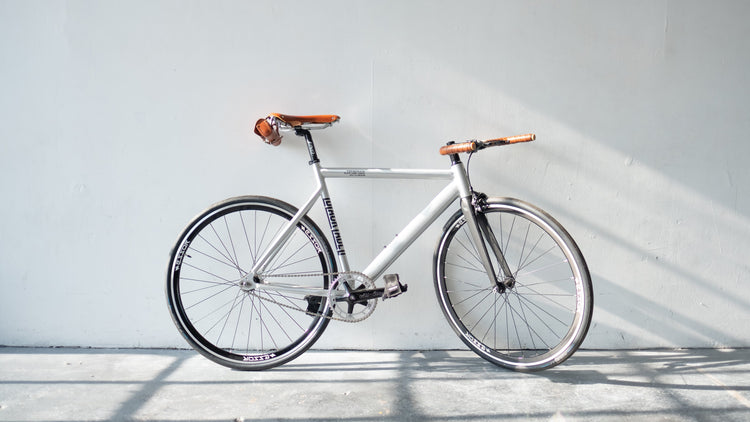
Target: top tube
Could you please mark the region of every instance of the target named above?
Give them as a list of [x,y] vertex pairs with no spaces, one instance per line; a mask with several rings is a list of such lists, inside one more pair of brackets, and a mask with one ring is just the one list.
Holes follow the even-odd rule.
[[320,174],[325,178],[375,178],[398,179],[424,179],[449,180],[453,178],[453,174],[451,170],[432,169],[401,169],[379,168],[320,168]]

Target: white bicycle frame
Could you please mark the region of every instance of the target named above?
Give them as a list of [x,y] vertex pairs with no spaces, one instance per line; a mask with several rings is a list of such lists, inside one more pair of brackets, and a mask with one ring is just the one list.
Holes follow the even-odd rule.
[[372,280],[378,279],[401,254],[457,199],[461,199],[461,209],[465,215],[476,244],[480,245],[480,255],[492,283],[498,283],[474,215],[471,203],[472,193],[464,165],[456,159],[449,170],[429,169],[350,168],[327,168],[320,165],[311,139],[308,135],[307,139],[311,158],[311,165],[317,186],[308,200],[274,238],[265,252],[257,261],[249,273],[241,280],[243,284],[255,288],[282,291],[291,291],[303,294],[327,296],[327,289],[306,287],[264,280],[263,275],[264,271],[300,222],[318,200],[322,199],[327,216],[336,252],[340,272],[350,272],[349,266],[325,179],[340,178],[451,180],[396,236],[361,272]]

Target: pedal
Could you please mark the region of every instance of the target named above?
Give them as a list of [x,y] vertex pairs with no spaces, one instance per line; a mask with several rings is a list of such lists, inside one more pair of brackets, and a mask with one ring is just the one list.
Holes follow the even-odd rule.
[[385,288],[382,296],[383,300],[395,297],[407,291],[408,285],[403,284],[400,282],[398,274],[388,274],[383,276],[385,283]]

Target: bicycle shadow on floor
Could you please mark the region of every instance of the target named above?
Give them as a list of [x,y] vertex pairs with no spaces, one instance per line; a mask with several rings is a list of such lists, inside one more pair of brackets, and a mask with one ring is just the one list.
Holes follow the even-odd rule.
[[[336,371],[344,379],[365,384],[370,382],[391,384],[393,401],[388,416],[375,418],[364,415],[353,420],[534,420],[552,420],[558,411],[561,416],[594,420],[633,417],[651,418],[670,417],[679,420],[690,414],[699,419],[720,416],[732,421],[750,411],[750,403],[743,398],[750,390],[750,385],[742,381],[750,378],[750,350],[685,349],[681,350],[614,351],[580,350],[562,365],[543,371],[531,373],[514,372],[492,365],[466,350],[386,352],[393,354],[382,360],[373,359],[364,351],[324,352],[319,355],[328,361],[318,361],[316,352],[310,352],[310,361],[289,364],[273,370],[278,373],[295,374],[294,379],[305,372],[328,374]],[[431,402],[426,397],[435,394],[484,402],[483,407],[443,408],[443,402]],[[637,400],[644,397],[659,397],[640,407],[584,398],[593,394],[614,394],[624,400]],[[489,399],[501,391],[512,391],[524,398],[511,403]],[[534,392],[538,397],[532,400],[525,393]],[[725,402],[717,406],[716,397],[722,397]]]
[[750,349],[682,349],[672,350],[661,349],[655,350],[612,351],[600,352],[582,350],[560,366],[534,374],[556,383],[565,383],[573,385],[600,384],[660,389],[750,392],[750,384],[721,381],[726,378],[733,380],[750,379]]
[[[437,381],[446,381],[458,376],[462,379],[505,380],[535,378],[543,378],[555,383],[565,383],[573,385],[585,385],[604,384],[647,388],[718,391],[723,390],[750,391],[750,385],[728,384],[719,380],[725,375],[732,379],[750,379],[750,349],[674,349],[632,350],[580,350],[565,362],[551,369],[529,373],[515,372],[490,364],[468,351],[445,350],[431,351],[406,351],[392,352],[398,357],[385,361],[356,360],[359,351],[322,352],[328,354],[342,354],[354,359],[348,361],[306,362],[291,363],[271,370],[278,373],[345,371],[361,374],[371,372],[395,371],[415,377]],[[685,376],[696,376],[701,382],[696,383],[684,383]],[[313,351],[307,354],[314,357],[317,353]]]

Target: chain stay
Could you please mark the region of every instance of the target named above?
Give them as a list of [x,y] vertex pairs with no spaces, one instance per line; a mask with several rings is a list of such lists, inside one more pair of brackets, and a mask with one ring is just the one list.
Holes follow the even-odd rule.
[[[371,313],[366,314],[360,318],[342,318],[334,316],[334,314],[328,315],[324,315],[321,313],[314,313],[298,307],[277,301],[275,299],[268,297],[262,297],[253,290],[247,292],[252,296],[256,297],[260,300],[264,300],[285,308],[302,312],[310,316],[317,317],[319,316],[331,320],[346,322],[351,323],[355,323],[363,321],[369,317]],[[302,273],[280,274],[272,274],[266,275],[262,278],[299,278],[310,277],[333,276],[350,275],[359,276],[364,279],[372,281],[372,280],[362,272],[346,271],[344,272],[316,273]]]

